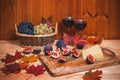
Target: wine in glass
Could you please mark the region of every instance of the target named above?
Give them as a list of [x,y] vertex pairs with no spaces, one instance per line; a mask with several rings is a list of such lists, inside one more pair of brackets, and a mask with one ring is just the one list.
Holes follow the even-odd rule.
[[76,19],[78,20],[74,21],[74,27],[79,31],[80,31],[84,30],[87,24],[87,22],[82,19]]
[[69,27],[73,26],[74,22],[74,19],[71,17],[69,16],[63,19],[63,25],[67,27],[67,28],[71,28]]

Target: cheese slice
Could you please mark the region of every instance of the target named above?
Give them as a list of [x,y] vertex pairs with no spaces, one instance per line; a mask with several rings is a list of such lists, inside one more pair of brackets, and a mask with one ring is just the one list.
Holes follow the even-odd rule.
[[96,46],[93,46],[89,48],[82,50],[82,55],[85,60],[86,58],[90,53],[96,60],[101,60],[103,57],[103,53],[99,45],[94,45]]

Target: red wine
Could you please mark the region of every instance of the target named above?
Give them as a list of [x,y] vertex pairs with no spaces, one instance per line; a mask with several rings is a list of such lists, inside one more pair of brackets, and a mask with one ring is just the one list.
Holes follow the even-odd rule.
[[81,30],[85,29],[86,25],[87,25],[86,21],[82,20],[83,19],[79,19],[74,22],[74,27],[79,30],[81,31]]
[[67,27],[67,28],[71,28],[69,27],[73,26],[74,22],[74,19],[73,18],[69,16],[69,17],[64,18],[63,21],[63,25]]

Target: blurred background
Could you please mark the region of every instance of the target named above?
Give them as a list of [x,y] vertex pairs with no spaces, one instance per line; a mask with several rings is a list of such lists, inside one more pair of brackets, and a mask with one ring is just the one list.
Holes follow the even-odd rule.
[[40,23],[42,17],[47,18],[50,16],[52,16],[53,23],[58,22],[59,26],[58,25],[59,32],[57,36],[57,38],[61,38],[63,36],[63,32],[70,33],[74,33],[77,31],[73,28],[72,27],[71,31],[67,31],[67,30],[63,25],[61,21],[62,21],[62,19],[68,16],[70,16],[76,19],[80,18],[84,19],[87,23],[87,27],[84,29],[82,33],[89,34],[93,32],[97,33],[95,34],[103,35],[105,39],[120,39],[120,9],[119,4],[120,6],[120,0],[0,0],[0,40],[14,40],[16,39],[15,32],[15,24],[24,21],[29,21],[36,25]]

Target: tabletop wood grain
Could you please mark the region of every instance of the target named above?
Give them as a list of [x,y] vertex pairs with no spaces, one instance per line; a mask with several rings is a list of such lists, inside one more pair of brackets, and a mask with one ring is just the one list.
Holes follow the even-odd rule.
[[[80,72],[72,74],[61,76],[57,77],[53,77],[49,75],[47,71],[43,74],[38,76],[35,76],[30,74],[26,74],[26,73],[24,70],[22,71],[18,74],[14,74],[6,75],[0,71],[0,80],[83,80],[82,77],[83,76],[85,72]],[[16,41],[9,41],[1,40],[0,43],[0,59],[6,55],[5,53],[13,54],[16,50],[23,50],[23,46],[22,46]],[[101,80],[120,80],[120,65],[117,65],[113,66],[101,68],[99,69],[103,71],[102,78]],[[101,45],[102,46],[111,48],[116,54],[116,55],[120,56],[120,40],[104,40]],[[2,64],[4,63],[0,62],[0,68],[4,65]]]

